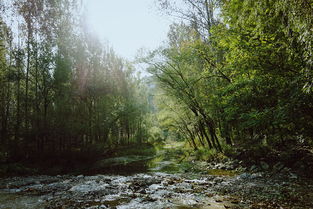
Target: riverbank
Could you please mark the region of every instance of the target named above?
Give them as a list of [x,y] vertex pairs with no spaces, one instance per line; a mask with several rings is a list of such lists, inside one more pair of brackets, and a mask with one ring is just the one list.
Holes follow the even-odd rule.
[[90,175],[98,173],[118,173],[119,171],[122,173],[134,173],[143,172],[147,169],[141,166],[135,168],[136,165],[126,167],[123,165],[143,160],[148,160],[154,157],[156,153],[156,149],[152,144],[146,143],[142,143],[140,144],[134,144],[105,149],[100,152],[87,152],[80,155],[76,153],[63,153],[56,157],[42,156],[35,159],[12,162],[4,162],[0,163],[0,177],[20,176],[41,175],[63,175],[67,174],[72,175],[80,175],[78,174]]
[[214,156],[210,161],[199,160],[199,155],[193,155],[176,144],[166,146],[158,150],[147,147],[136,153],[129,150],[122,150],[108,158],[102,159],[88,166],[85,173],[65,175],[42,175],[0,178],[0,208],[14,208],[18,209],[37,208],[116,208],[120,209],[127,208],[148,208],[155,209],[168,208],[179,209],[200,208],[204,209],[213,208],[313,208],[313,180],[293,173],[291,169],[287,168],[276,170],[245,167],[243,162],[220,156]]
[[0,180],[0,208],[14,208],[18,209],[37,208],[87,208],[91,209],[98,208],[149,208],[153,209],[170,208],[177,209],[200,208],[204,209],[212,208],[312,208],[313,186],[312,180],[304,179],[286,175],[278,174],[274,176],[266,173],[243,173],[239,175],[230,176],[224,175],[205,175],[197,176],[192,173],[176,174],[172,174],[157,172],[149,172],[151,173],[137,174],[126,176],[117,175],[71,176],[43,176],[21,177],[6,178]]

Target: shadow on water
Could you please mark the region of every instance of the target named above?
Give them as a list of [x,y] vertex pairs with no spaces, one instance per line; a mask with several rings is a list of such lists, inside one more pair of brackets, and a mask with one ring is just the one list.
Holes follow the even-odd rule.
[[[138,173],[143,173],[148,171],[149,167],[147,162],[151,160],[145,159],[133,161],[132,159],[127,159],[127,157],[125,157],[125,161],[123,162],[111,164],[104,162],[99,162],[95,163],[92,167],[85,169],[81,172],[79,173],[86,175],[106,174],[123,175],[130,175]],[[109,158],[113,160],[116,158]]]
[[162,149],[151,151],[148,155],[146,151],[144,155],[127,155],[115,157],[108,158],[99,160],[92,165],[84,169],[79,171],[79,174],[89,175],[102,174],[132,175],[138,173],[160,172],[171,173],[176,173],[183,172],[188,169],[188,163],[182,161],[186,157],[186,153],[180,150],[172,149],[160,148]]
[[[63,205],[63,208],[103,208],[114,208],[121,206],[120,208],[170,208],[174,209],[205,208],[226,208],[225,204],[232,205],[226,201],[216,201],[208,184],[202,179],[185,179],[184,175],[172,175],[188,171],[192,171],[193,162],[188,162],[188,153],[183,151],[183,149],[163,148],[156,150],[148,147],[148,151],[142,149],[141,153],[137,153],[129,150],[123,150],[122,154],[118,153],[113,156],[100,159],[82,170],[77,170],[77,176],[39,176],[18,178],[13,184],[6,182],[7,186],[2,186],[2,192],[0,180],[0,208],[15,208],[19,209],[42,208],[57,208],[56,205]],[[224,174],[222,171],[217,171],[219,175]],[[188,178],[193,178],[190,174],[192,173],[188,173]],[[100,195],[103,199],[99,199]]]

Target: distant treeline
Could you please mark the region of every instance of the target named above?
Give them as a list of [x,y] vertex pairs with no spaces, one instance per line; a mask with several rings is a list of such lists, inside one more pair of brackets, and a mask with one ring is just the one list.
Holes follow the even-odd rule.
[[65,0],[52,1],[30,0],[20,1],[0,1],[0,111],[0,162],[10,160],[14,161],[29,160],[43,156],[59,156],[63,153],[75,153],[79,155],[83,153],[92,153],[120,145],[143,142],[146,138],[147,130],[145,124],[145,115],[147,111],[146,87],[135,74],[134,69],[128,62],[120,58],[110,49],[104,46],[85,29],[84,19],[79,16],[80,6],[77,1]]

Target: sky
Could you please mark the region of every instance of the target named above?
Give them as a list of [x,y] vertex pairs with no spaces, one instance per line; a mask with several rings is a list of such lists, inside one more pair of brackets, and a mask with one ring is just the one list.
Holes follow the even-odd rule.
[[138,50],[142,48],[147,49],[155,49],[166,40],[171,21],[169,17],[160,14],[156,5],[155,0],[86,0],[87,17],[87,21],[90,30],[94,32],[98,36],[101,41],[108,43],[115,51],[119,55],[132,61],[136,55]]

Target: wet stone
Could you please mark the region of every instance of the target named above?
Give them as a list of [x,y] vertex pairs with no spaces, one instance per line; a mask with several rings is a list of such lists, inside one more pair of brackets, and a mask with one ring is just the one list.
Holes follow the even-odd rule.
[[[269,175],[265,172],[235,174],[231,176],[203,174],[197,176],[193,176],[189,173],[185,174],[171,174],[159,172],[152,172],[125,176],[118,175],[70,176],[59,176],[53,177],[49,176],[19,177],[14,178],[0,179],[0,208],[21,208],[25,209],[34,208],[64,208],[68,209],[75,208],[114,208],[121,209],[125,208],[146,209],[171,208],[169,209],[182,208],[247,208],[261,206],[264,202],[264,207],[271,206],[278,206],[284,208],[289,208],[289,204],[293,204],[294,208],[313,208],[312,197],[313,182],[306,180],[305,183],[300,184],[300,177],[294,178],[290,172],[285,175],[281,174],[276,176]],[[207,163],[203,163],[203,167],[208,166]]]

